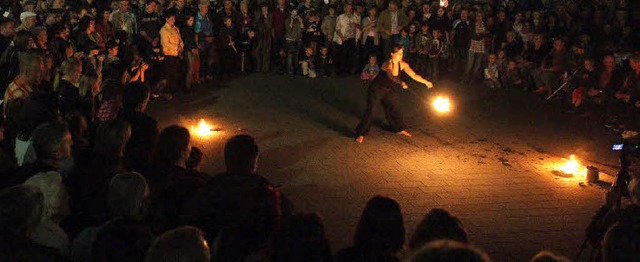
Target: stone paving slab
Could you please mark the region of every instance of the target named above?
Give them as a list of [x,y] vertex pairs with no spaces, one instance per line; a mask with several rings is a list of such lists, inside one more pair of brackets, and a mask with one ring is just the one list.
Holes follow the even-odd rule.
[[[229,82],[229,88],[215,91],[200,91],[216,97],[216,102],[196,109],[170,105],[161,113],[164,124],[202,117],[210,119],[223,127],[223,132],[211,141],[198,141],[206,150],[208,157],[204,170],[213,173],[222,170],[222,144],[227,137],[239,133],[249,133],[257,138],[261,149],[260,173],[266,176],[294,201],[297,212],[318,212],[324,219],[327,235],[335,252],[350,244],[353,232],[366,201],[375,194],[395,198],[402,207],[408,236],[430,208],[444,208],[460,218],[468,229],[472,242],[489,253],[495,261],[526,261],[540,250],[547,249],[572,257],[581,243],[584,230],[604,198],[600,188],[579,186],[580,179],[555,178],[548,170],[548,161],[561,161],[559,157],[535,147],[543,138],[535,136],[521,136],[524,129],[503,130],[494,126],[490,119],[466,115],[462,111],[448,118],[435,117],[414,97],[402,94],[402,108],[414,137],[406,138],[385,132],[378,127],[374,128],[363,144],[355,144],[349,134],[364,109],[365,86],[353,79],[306,79],[264,75],[254,75]],[[544,130],[540,125],[535,130]]]

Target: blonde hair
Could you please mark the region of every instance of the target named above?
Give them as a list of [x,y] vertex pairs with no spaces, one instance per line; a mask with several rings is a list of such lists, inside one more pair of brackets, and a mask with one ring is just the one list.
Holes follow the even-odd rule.
[[69,75],[73,73],[75,73],[75,69],[82,66],[82,62],[78,59],[74,57],[70,57],[70,58],[65,59],[62,63],[59,69],[57,70],[56,75],[54,79],[54,91],[58,91],[59,85],[61,80],[63,76]]

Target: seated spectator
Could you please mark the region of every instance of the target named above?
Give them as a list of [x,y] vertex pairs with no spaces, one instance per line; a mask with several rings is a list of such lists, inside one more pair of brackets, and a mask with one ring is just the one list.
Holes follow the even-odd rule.
[[568,262],[573,261],[568,258],[563,256],[561,256],[557,255],[549,251],[540,251],[539,253],[534,256],[531,260],[531,262]]
[[369,63],[364,67],[360,78],[363,80],[367,81],[375,79],[380,71],[380,68],[377,62],[377,58],[374,54],[369,57]]
[[640,88],[640,55],[635,55],[629,59],[629,65],[631,70],[622,84],[615,93],[614,96],[618,102],[610,106],[612,106],[611,110],[616,110],[616,115],[620,116],[621,123],[629,127],[635,123],[635,119],[637,110],[640,106],[640,99],[638,91]]
[[601,94],[600,91],[596,91],[597,82],[595,78],[595,68],[594,61],[590,59],[585,59],[582,67],[578,69],[577,73],[569,80],[570,87],[574,88],[573,89],[572,94],[572,104],[574,109],[580,107],[585,99],[589,99],[596,96]]
[[334,72],[334,62],[330,54],[329,53],[329,49],[325,46],[321,46],[319,54],[316,60],[316,63],[317,75],[323,77],[332,76]]
[[399,205],[395,200],[385,197],[379,196],[375,196],[368,201],[358,223],[354,237],[354,242],[353,246],[343,249],[336,254],[335,261],[339,262],[344,261],[399,261],[398,254],[405,243],[405,231],[402,213]]
[[[126,259],[121,256],[136,252],[144,256],[146,249],[150,244],[150,239],[146,242],[137,242],[140,240],[145,240],[144,236],[152,234],[149,228],[144,227],[142,221],[146,214],[147,205],[150,192],[147,183],[143,176],[134,172],[129,173],[122,173],[113,177],[110,182],[106,200],[110,218],[108,222],[100,226],[92,226],[85,229],[74,239],[71,257],[71,261],[90,261],[93,253],[94,260],[102,261],[96,257],[118,259],[116,258]],[[114,243],[120,243],[125,241],[127,245],[118,246],[125,249],[126,251],[112,250],[113,243],[109,243],[108,239],[127,236],[113,231],[123,227],[132,229],[132,232],[138,232],[137,236],[142,238],[120,239]],[[99,232],[111,232],[103,234],[102,241],[96,241],[97,237],[103,233]],[[140,261],[140,256],[134,256],[139,259],[131,261]],[[127,232],[127,229],[120,232],[123,233]],[[96,252],[91,251],[96,247]],[[139,248],[143,248],[141,254]],[[126,242],[127,241],[133,241],[133,243]],[[132,248],[136,250],[127,249]],[[109,255],[112,253],[116,255]]]
[[[141,221],[136,219],[117,218],[109,221],[98,229],[93,246],[90,259],[82,261],[111,262],[135,262],[144,261],[147,252],[153,240],[153,235],[149,228]],[[166,258],[158,261],[167,261]]]
[[[58,223],[68,215],[68,198],[67,191],[63,183],[61,175],[55,171],[48,171],[50,172],[36,174],[23,183],[38,189],[42,192],[44,197],[43,206],[43,210],[40,222],[33,233],[29,236],[34,242],[44,246],[56,249],[63,258],[69,256],[69,238]],[[67,139],[70,141],[70,135]]]
[[486,253],[474,247],[451,240],[437,240],[426,245],[419,249],[408,261],[415,262],[456,261],[483,262],[491,261]]
[[0,261],[62,261],[59,253],[54,249],[40,245],[29,239],[29,236],[35,231],[39,224],[44,211],[43,194],[37,189],[30,186],[23,185],[19,185],[0,191],[0,243]]
[[440,209],[432,209],[423,219],[417,227],[409,243],[409,248],[414,251],[417,250],[424,245],[432,241],[445,239],[452,240],[463,243],[468,243],[468,239],[467,234],[460,220],[450,214],[446,210]]
[[550,93],[554,91],[552,89],[558,88],[561,84],[563,79],[562,75],[568,71],[569,63],[570,59],[566,51],[564,39],[559,38],[554,40],[552,52],[551,50],[544,59],[540,68],[534,71],[533,75],[535,83],[538,88],[535,92],[538,93]]
[[184,261],[201,262],[209,262],[211,259],[209,246],[204,237],[204,232],[197,228],[189,226],[185,226],[165,232],[154,241],[149,250],[145,261],[150,262],[160,261],[169,262],[180,262]]
[[300,64],[299,68],[299,72],[304,76],[311,78],[315,78],[316,76],[315,59],[314,53],[314,49],[311,47],[307,47],[304,49],[304,53],[298,62]]
[[498,65],[496,61],[497,59],[496,55],[491,53],[488,57],[488,62],[484,69],[483,68],[484,82],[485,86],[486,86],[491,89],[500,89],[501,85]]
[[287,261],[315,261],[319,262],[324,261],[333,261],[333,259],[329,243],[325,236],[324,229],[321,219],[317,214],[310,213],[308,214],[298,214],[294,215],[283,222],[275,236],[272,259],[272,261],[282,262]]
[[523,89],[523,77],[520,69],[516,60],[508,60],[506,71],[501,80],[502,86],[506,89]]
[[35,153],[37,161],[23,165],[10,176],[3,179],[2,188],[23,183],[34,175],[38,173],[54,172],[60,170],[62,162],[71,157],[71,150],[72,140],[71,135],[66,125],[61,122],[51,122],[40,125],[33,131],[32,138],[32,147]]
[[125,155],[127,167],[141,171],[147,169],[159,134],[156,120],[149,116],[145,113],[150,97],[150,92],[146,85],[139,83],[130,83],[125,88],[122,97],[123,101],[122,103],[123,107],[118,116],[119,119],[129,123],[133,132],[125,150]]

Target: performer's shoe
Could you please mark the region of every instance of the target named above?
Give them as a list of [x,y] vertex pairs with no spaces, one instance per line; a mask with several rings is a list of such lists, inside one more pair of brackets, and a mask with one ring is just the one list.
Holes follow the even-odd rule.
[[411,134],[405,130],[402,131],[398,132],[397,133],[397,134],[402,135],[409,137],[412,137],[412,134]]
[[364,139],[364,136],[359,136],[357,137],[356,137],[355,141],[358,143],[363,143]]

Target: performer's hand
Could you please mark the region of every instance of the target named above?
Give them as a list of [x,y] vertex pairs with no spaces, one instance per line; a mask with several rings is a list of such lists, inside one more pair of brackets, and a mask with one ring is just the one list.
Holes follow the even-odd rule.
[[403,81],[401,85],[403,89],[408,89],[409,88],[407,84],[404,82]]
[[434,88],[433,87],[433,83],[429,81],[428,80],[425,84],[428,89]]

